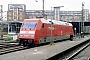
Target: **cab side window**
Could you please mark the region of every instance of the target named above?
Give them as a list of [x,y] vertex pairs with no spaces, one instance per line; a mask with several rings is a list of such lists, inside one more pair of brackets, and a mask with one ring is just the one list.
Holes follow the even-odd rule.
[[44,28],[44,22],[42,25],[42,28]]

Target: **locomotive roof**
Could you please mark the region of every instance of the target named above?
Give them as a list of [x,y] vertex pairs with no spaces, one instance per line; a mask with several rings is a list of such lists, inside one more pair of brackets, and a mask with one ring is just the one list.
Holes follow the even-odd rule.
[[[60,21],[54,20],[52,20],[52,21],[54,24],[65,25],[72,26],[72,24],[67,22]],[[48,21],[51,21],[51,20],[52,19],[48,19]]]
[[44,19],[45,18],[37,18],[39,19],[33,18],[35,19],[24,19],[27,20],[41,20],[43,24],[44,23],[49,23],[50,25],[50,22],[49,21]]
[[[72,24],[67,22],[60,21],[54,20],[52,20],[53,24],[63,25],[72,26]],[[39,18],[41,19],[37,18],[39,19],[34,18],[36,19],[24,19],[27,20],[41,20],[43,22],[41,23],[46,23],[51,24],[51,19],[46,20],[43,18]]]

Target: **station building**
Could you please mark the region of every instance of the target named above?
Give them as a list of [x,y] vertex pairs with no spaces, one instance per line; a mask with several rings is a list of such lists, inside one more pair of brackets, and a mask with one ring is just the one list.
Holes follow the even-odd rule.
[[[21,22],[22,23],[24,19],[29,19],[36,18],[38,16],[42,16],[42,10],[26,10],[26,5],[24,4],[8,4],[7,18],[8,23],[9,22],[11,22],[12,26],[13,25],[16,29],[17,27],[18,26],[18,28],[20,28],[20,26],[17,25],[20,23],[21,26]],[[54,20],[59,20],[69,22],[73,24],[74,24],[74,28],[76,28],[78,30],[77,34],[79,31],[79,27],[75,27],[77,26],[79,26],[79,22],[82,22],[82,11],[60,11],[60,9],[55,8],[51,11],[52,10],[44,10],[44,14],[45,14],[44,18],[47,19],[51,19],[52,18]],[[88,22],[89,22],[90,22],[90,16],[89,9],[84,9],[83,15],[84,13],[84,20],[83,18],[84,22],[87,22],[85,24]],[[89,28],[86,29],[85,27],[85,29],[87,32]],[[88,23],[88,27],[90,25],[89,23]],[[84,26],[86,26],[87,28],[87,25]]]
[[7,19],[7,21],[9,21],[14,22],[12,21],[17,22],[22,22],[25,18],[26,5],[24,4],[8,4]]

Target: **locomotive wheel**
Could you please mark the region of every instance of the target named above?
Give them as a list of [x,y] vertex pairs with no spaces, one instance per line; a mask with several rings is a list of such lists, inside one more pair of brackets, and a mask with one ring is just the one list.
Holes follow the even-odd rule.
[[30,48],[34,46],[34,44],[32,43],[28,43],[28,48]]
[[25,42],[23,42],[23,46],[25,47]]
[[16,43],[17,41],[19,46],[20,45],[22,44],[22,40],[18,39],[16,39]]
[[73,37],[69,39],[71,40],[72,41],[73,41]]
[[28,48],[29,48],[33,46],[32,44],[28,44]]
[[23,42],[23,45],[24,47],[28,45],[27,44],[26,42]]
[[34,46],[34,44],[33,39],[30,44],[28,41],[28,46],[29,48]]
[[23,44],[22,43],[21,39],[19,42],[19,45]]
[[73,41],[73,35],[70,35],[70,40]]
[[19,45],[21,45],[21,42],[19,42]]

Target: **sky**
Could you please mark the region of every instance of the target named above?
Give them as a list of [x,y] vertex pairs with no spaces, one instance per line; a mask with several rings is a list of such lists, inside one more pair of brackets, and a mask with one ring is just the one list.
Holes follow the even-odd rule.
[[[82,4],[83,1],[85,5],[85,7],[83,8],[89,9],[90,7],[90,1],[88,0],[44,0],[45,2],[44,7],[45,5],[45,10],[50,10],[52,6],[53,7],[60,6],[65,6],[60,9],[63,10],[78,10],[76,11],[81,10]],[[36,0],[4,0],[0,0],[0,4],[3,5],[3,9],[6,10],[8,10],[8,4],[25,4],[26,5],[26,9],[29,10],[42,10],[42,0],[37,0],[39,2],[36,2]]]
[[[89,9],[90,7],[90,1],[88,0],[43,0],[45,1],[44,8],[46,10],[51,10],[51,7],[61,6],[65,6],[59,9],[62,11],[62,10],[67,11],[81,11],[82,7],[82,1],[84,3],[84,7],[85,9]],[[25,4],[26,6],[26,10],[42,10],[43,5],[42,4],[42,0],[37,0],[39,2],[36,2],[36,0],[4,0],[0,0],[0,4],[3,5],[3,10],[6,11],[8,10],[8,4]]]

